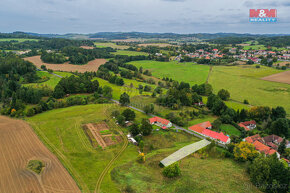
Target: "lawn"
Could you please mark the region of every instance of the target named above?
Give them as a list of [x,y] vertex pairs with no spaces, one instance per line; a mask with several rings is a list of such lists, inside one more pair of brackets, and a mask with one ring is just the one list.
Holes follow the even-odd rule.
[[222,124],[220,127],[221,131],[225,133],[226,134],[230,135],[230,136],[234,135],[239,136],[241,135],[241,133],[238,129],[231,125],[227,124]]
[[101,48],[110,47],[116,49],[122,49],[120,50],[124,49],[128,49],[129,47],[130,46],[122,45],[117,45],[116,43],[106,42],[96,42],[94,43],[96,47]]
[[[98,148],[94,149],[91,145],[89,140],[82,128],[82,125],[88,123],[96,123],[109,118],[105,115],[116,109],[120,109],[119,106],[112,104],[102,104],[97,105],[93,105],[77,106],[49,111],[46,112],[27,119],[27,120],[32,126],[39,137],[48,147],[52,152],[56,154],[59,159],[72,175],[83,192],[94,192],[95,187],[99,176],[103,169],[118,151],[123,144],[119,144],[111,147],[105,150]],[[138,153],[136,147],[130,144],[114,166],[118,166],[132,160],[136,159]],[[105,178],[101,187],[102,192],[119,192],[117,187],[112,181],[109,174]],[[147,118],[147,116],[138,112],[136,112],[139,121],[143,118]],[[127,133],[126,129],[122,129],[124,133]]]
[[0,41],[15,41],[19,42],[30,41],[40,41],[37,39],[33,39],[19,38],[0,38]]
[[121,55],[134,56],[138,56],[142,55],[147,56],[150,54],[143,52],[132,51],[124,50],[117,50],[116,52],[112,52],[112,54],[117,55]]
[[[197,158],[191,155],[179,161],[181,172],[181,176],[176,178],[171,179],[165,178],[162,174],[162,168],[158,165],[160,161],[178,149],[188,144],[198,141],[194,138],[190,139],[181,135],[185,135],[181,133],[174,135],[170,132],[158,131],[161,133],[165,133],[164,136],[151,136],[144,140],[145,148],[145,152],[149,149],[149,153],[145,153],[146,161],[143,165],[135,161],[130,162],[118,167],[114,168],[111,173],[112,179],[118,183],[123,192],[166,192],[170,193],[199,192],[237,192],[260,192],[251,183],[247,174],[244,166],[230,159],[223,158],[211,157],[204,159]],[[183,139],[179,141],[178,139]]]
[[[36,72],[39,77],[44,80],[48,78],[48,80],[44,82],[36,83],[23,84],[25,85],[23,86],[30,86],[41,87],[46,86],[52,89],[56,86],[61,79],[61,78],[44,71],[38,71]],[[71,73],[65,72],[54,72],[54,73],[63,77],[67,77],[72,75]]]
[[283,106],[289,115],[290,113],[290,105],[289,101],[290,95],[290,85],[281,83],[266,81],[260,79],[260,78],[273,74],[281,72],[282,71],[267,67],[261,66],[261,68],[255,68],[255,66],[233,66],[229,67],[221,66],[215,66],[210,76],[209,83],[212,84],[215,93],[216,93],[223,88],[229,91],[231,95],[231,99],[242,102],[247,99],[251,105],[258,106],[271,106],[269,107]]
[[164,62],[145,60],[143,61],[133,61],[129,63],[134,65],[137,67],[143,67],[143,69],[147,69],[151,71],[153,76],[162,79],[163,77],[167,77],[171,78],[175,80],[182,81],[189,83],[192,85],[197,84],[201,84],[206,82],[210,66],[206,65],[199,65],[191,63],[180,63],[176,61]]

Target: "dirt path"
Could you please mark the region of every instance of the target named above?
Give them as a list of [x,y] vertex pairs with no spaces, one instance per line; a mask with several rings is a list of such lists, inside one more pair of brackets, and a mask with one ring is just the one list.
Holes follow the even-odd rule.
[[210,68],[206,82],[207,84],[209,81],[209,79],[213,69],[213,66],[211,64]]
[[[16,193],[39,192],[44,193],[48,192],[61,193],[69,193],[80,192],[78,186],[57,158],[57,157],[50,152],[38,138],[29,125],[25,121],[11,119],[6,117],[0,116],[0,183],[0,192],[11,193]],[[42,175],[37,175],[26,168],[28,162],[33,159],[34,160],[40,160],[45,163],[45,167],[41,174]]]
[[[127,147],[128,146],[128,142],[127,138],[120,129],[118,125],[114,124],[116,128],[116,129],[121,135],[124,141],[124,143],[122,147],[115,157],[112,159],[104,169],[101,174],[98,180],[97,179],[96,187],[94,193],[100,193],[101,191],[101,185],[104,178],[108,173],[115,161],[117,160]],[[107,115],[110,120],[110,115],[106,112]]]

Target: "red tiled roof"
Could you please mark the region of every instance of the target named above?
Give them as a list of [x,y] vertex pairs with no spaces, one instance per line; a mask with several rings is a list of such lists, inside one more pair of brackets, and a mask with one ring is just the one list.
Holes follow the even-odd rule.
[[164,125],[168,125],[170,122],[171,121],[158,117],[152,117],[154,118],[150,118],[149,120],[151,124],[155,122],[158,122]]
[[257,134],[253,136],[250,136],[244,139],[248,142],[251,143],[252,143],[258,140],[262,140],[262,139],[259,134]]
[[256,122],[253,120],[249,121],[239,123],[242,124],[246,126],[253,124],[256,125]]
[[167,127],[163,126],[162,129],[167,129]]
[[288,164],[290,161],[288,159],[284,158],[281,159],[285,160]]
[[208,121],[201,123],[197,124],[197,125],[206,129],[207,128],[208,128],[212,127],[211,123]]
[[258,141],[255,141],[253,144],[258,151],[263,152],[267,155],[271,155],[275,153],[277,151],[269,147]]
[[238,124],[238,125],[243,128],[247,131],[251,130],[250,129],[246,127],[246,126],[241,123]]
[[267,145],[271,147],[276,150],[278,149],[278,146],[274,144],[271,142],[266,142],[266,146]]
[[211,137],[215,139],[217,139],[221,141],[226,143],[229,138],[229,137],[223,134],[222,132],[220,133],[207,129],[204,129],[202,133],[203,134],[207,136]]
[[200,133],[204,132],[202,131],[206,129],[198,125],[194,125],[194,126],[189,127],[189,129],[199,133]]

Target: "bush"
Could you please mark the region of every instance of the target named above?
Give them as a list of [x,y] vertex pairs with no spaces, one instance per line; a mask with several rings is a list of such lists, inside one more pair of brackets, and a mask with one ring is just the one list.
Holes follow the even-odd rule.
[[245,99],[243,103],[245,104],[249,104],[248,100]]
[[181,173],[179,166],[180,165],[176,162],[164,168],[163,172],[162,172],[165,177],[171,178],[179,176]]
[[256,65],[256,68],[260,68],[260,65]]

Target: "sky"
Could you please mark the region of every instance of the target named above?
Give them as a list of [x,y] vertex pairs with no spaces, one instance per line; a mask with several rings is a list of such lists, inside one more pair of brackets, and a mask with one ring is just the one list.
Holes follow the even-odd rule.
[[[51,33],[55,34],[76,33],[117,32],[130,32],[134,31],[143,32],[155,32],[162,33],[166,32],[179,33],[216,33],[223,32],[227,33],[284,34],[290,34],[290,0],[1,0],[0,13],[0,32],[8,32],[19,31],[41,33]],[[278,23],[249,23],[249,9],[277,9],[278,19]]]

